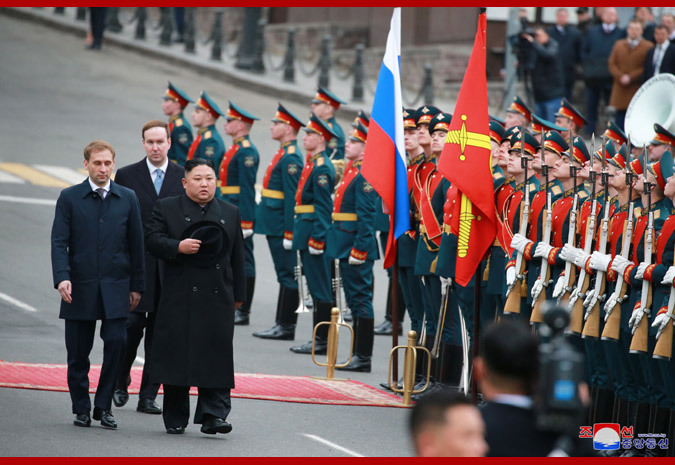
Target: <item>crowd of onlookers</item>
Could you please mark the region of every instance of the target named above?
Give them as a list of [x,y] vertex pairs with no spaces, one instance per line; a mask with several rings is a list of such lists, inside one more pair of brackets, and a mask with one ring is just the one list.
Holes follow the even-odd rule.
[[615,109],[617,125],[623,130],[626,111],[633,96],[645,81],[659,73],[675,73],[675,15],[664,12],[656,22],[651,7],[636,7],[633,17],[625,29],[619,27],[617,10],[613,7],[595,7],[593,17],[588,7],[580,7],[576,9],[577,25],[570,25],[568,8],[560,8],[556,13],[556,23],[548,28],[541,26],[520,35],[531,44],[530,62],[525,64],[530,71],[536,115],[552,122],[562,96],[572,101],[574,85],[578,79],[583,79],[585,96],[585,114],[590,123],[585,126],[588,135],[595,132],[598,119],[598,108],[601,102]]

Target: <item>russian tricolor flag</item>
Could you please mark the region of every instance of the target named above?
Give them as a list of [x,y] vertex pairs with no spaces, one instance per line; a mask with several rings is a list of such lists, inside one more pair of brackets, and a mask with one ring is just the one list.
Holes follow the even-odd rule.
[[382,198],[383,203],[390,215],[390,229],[384,263],[385,269],[393,264],[396,253],[396,239],[410,229],[410,217],[403,124],[400,67],[401,35],[401,10],[398,6],[393,13],[384,56],[378,79],[370,121],[361,173]]

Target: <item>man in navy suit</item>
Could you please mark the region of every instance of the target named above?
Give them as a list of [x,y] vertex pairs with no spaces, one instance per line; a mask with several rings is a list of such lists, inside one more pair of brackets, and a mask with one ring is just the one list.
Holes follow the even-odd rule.
[[668,38],[668,28],[662,24],[655,27],[654,36],[655,46],[648,51],[645,59],[643,71],[643,81],[646,81],[655,75],[661,73],[675,73],[675,45],[671,44]]
[[[173,141],[170,138],[169,125],[163,121],[153,120],[144,125],[142,131],[142,144],[147,156],[139,162],[119,169],[115,178],[115,182],[134,191],[138,197],[143,225],[148,221],[155,203],[158,199],[182,195],[184,191],[182,184],[184,168],[174,163],[169,163],[168,153]],[[155,316],[159,300],[160,288],[159,265],[157,260],[145,250],[145,278],[146,290],[136,309],[128,314],[126,326],[127,334],[126,350],[121,363],[113,399],[115,406],[120,407],[124,406],[129,398],[127,387],[130,380],[130,371],[136,357],[138,347],[145,331],[144,353],[145,360],[139,395],[137,411],[152,414],[162,414],[161,409],[155,401],[160,385],[149,381],[148,363],[153,339]]]
[[65,320],[65,334],[68,368],[68,383],[76,426],[87,427],[91,424],[88,371],[90,367],[89,356],[93,343],[97,320],[102,320],[100,335],[104,344],[104,357],[94,402],[93,419],[101,421],[102,426],[113,429],[118,426],[111,412],[111,405],[116,376],[126,340],[125,324],[128,312],[135,309],[144,290],[144,245],[139,203],[134,192],[111,181],[110,177],[114,169],[115,149],[105,141],[95,140],[84,148],[84,167],[90,175],[83,183],[62,190],[57,203],[51,238],[51,250],[54,285],[62,299],[59,317]]

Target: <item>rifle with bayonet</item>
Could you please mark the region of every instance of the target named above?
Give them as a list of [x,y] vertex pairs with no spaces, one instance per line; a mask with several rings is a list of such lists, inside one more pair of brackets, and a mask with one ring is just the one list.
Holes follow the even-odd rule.
[[[570,154],[570,174],[573,178],[573,189],[574,195],[572,208],[569,214],[569,223],[567,243],[574,245],[576,236],[576,226],[579,204],[579,196],[577,190],[577,178],[578,168],[572,165],[574,147],[570,130],[570,142],[569,146]],[[576,270],[571,262],[566,262],[563,274],[558,278],[562,285],[559,296],[554,292],[553,298],[557,298],[558,305],[568,302],[570,295],[574,288],[570,284],[575,282]],[[559,288],[558,282],[555,289]]]
[[[636,306],[638,310],[634,310],[629,321],[629,326],[633,327],[632,332],[633,336],[629,350],[630,353],[643,353],[648,351],[648,328],[649,324],[645,315],[649,316],[652,297],[652,290],[650,281],[643,278],[640,300]],[[654,216],[652,210],[651,192],[652,184],[647,181],[647,174],[648,166],[645,152],[644,165],[644,191],[647,196],[648,214],[647,227],[645,232],[644,261],[647,265],[651,265],[654,240]]]
[[[624,280],[623,274],[618,274],[616,284],[614,291],[607,301],[604,306],[605,316],[605,325],[601,337],[602,340],[618,340],[620,334],[621,304],[629,298],[628,285]],[[627,168],[625,180],[629,190],[629,200],[628,215],[624,227],[621,257],[628,259],[631,250],[634,225],[634,211],[633,188],[634,174]],[[629,154],[631,153],[629,144]]]
[[[570,296],[569,305],[571,309],[569,332],[580,334],[582,330],[584,310],[583,303],[590,284],[590,278],[586,272],[585,267],[581,266],[580,268],[576,287]],[[592,245],[594,238],[595,225],[597,212],[596,185],[596,173],[593,169],[593,158],[595,155],[595,140],[593,134],[591,143],[592,147],[591,165],[589,172],[589,179],[592,191],[591,196],[592,201],[591,206],[591,211],[586,224],[584,247],[585,254],[589,255],[592,250]]]
[[[520,310],[521,300],[523,296],[523,292],[527,287],[525,269],[526,264],[522,252],[518,251],[516,257],[515,269],[516,273],[516,277],[514,281],[507,289],[504,309],[504,313],[511,314],[519,314]],[[520,134],[520,154],[521,166],[524,170],[523,197],[521,202],[519,233],[526,238],[529,219],[530,202],[529,195],[529,185],[527,164],[529,160],[524,156],[525,132],[524,126]]]
[[[585,323],[583,328],[582,337],[589,337],[598,338],[600,334],[599,328],[600,320],[600,305],[606,298],[605,290],[606,284],[606,273],[602,271],[596,271],[595,286],[590,297],[583,303],[587,306],[584,318]],[[600,253],[605,254],[607,246],[608,234],[610,202],[609,191],[609,174],[606,159],[606,140],[603,134],[602,143],[602,149],[601,153],[602,159],[601,183],[604,189],[604,206],[603,217],[600,229],[600,243],[598,249]]]
[[[530,320],[531,324],[544,322],[541,306],[546,299],[546,293],[545,289],[553,282],[550,279],[550,270],[548,261],[548,257],[542,257],[541,262],[539,280],[541,280],[541,284],[533,290],[532,301],[532,312]],[[542,216],[546,218],[542,242],[550,246],[552,229],[552,194],[549,185],[549,166],[545,164],[545,157],[543,145],[544,141],[543,128],[541,134],[542,147],[541,152],[542,172],[546,194],[546,209]],[[533,220],[537,221],[537,217]]]

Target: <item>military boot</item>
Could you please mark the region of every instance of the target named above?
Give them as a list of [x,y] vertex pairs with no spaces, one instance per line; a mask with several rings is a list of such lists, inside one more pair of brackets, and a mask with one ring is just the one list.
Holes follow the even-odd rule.
[[246,298],[243,304],[239,309],[235,310],[234,325],[249,325],[249,319],[251,308],[252,301],[254,293],[255,285],[255,277],[246,276]]
[[353,353],[351,362],[345,367],[335,369],[343,371],[371,372],[371,362],[374,338],[374,319],[368,318],[354,317],[355,334],[356,333]]

